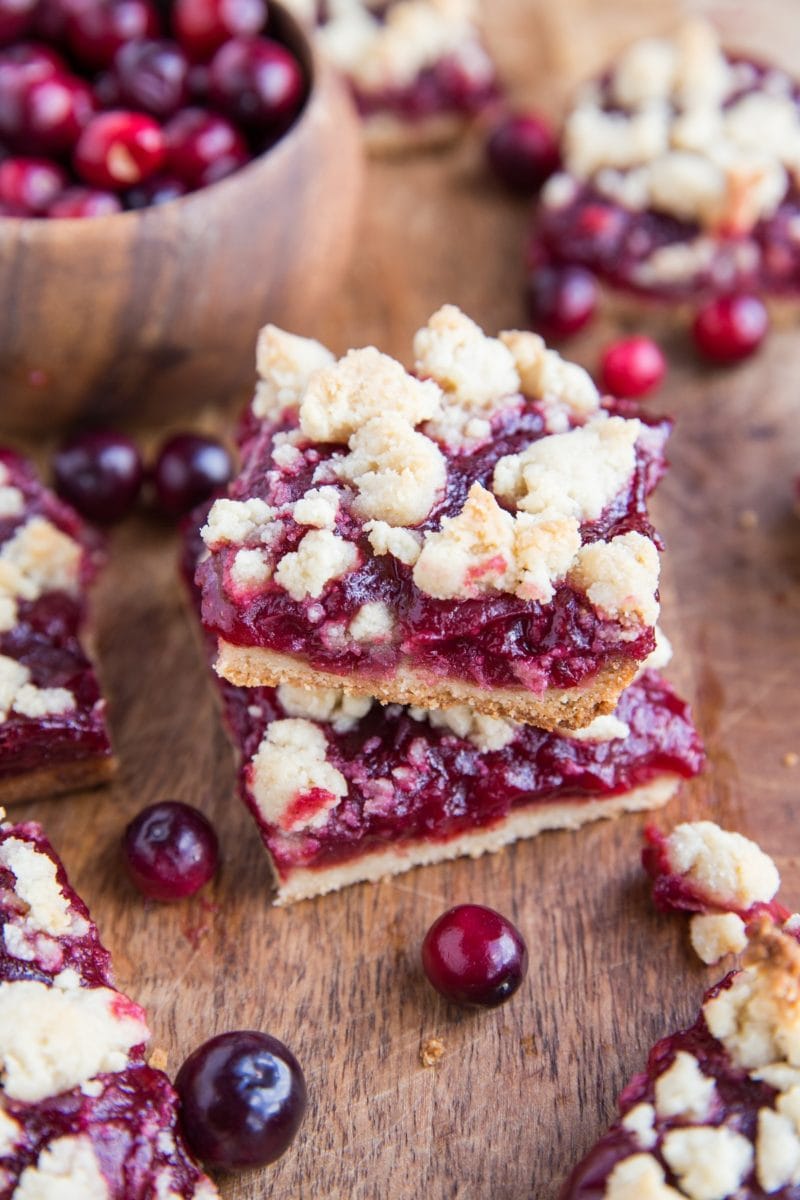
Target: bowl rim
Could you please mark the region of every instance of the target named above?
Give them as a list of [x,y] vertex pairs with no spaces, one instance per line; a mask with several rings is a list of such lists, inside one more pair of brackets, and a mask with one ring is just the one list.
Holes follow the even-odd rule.
[[323,59],[307,27],[278,0],[270,0],[270,10],[275,10],[279,17],[282,33],[287,30],[296,43],[308,81],[307,91],[298,115],[286,131],[267,149],[227,176],[203,187],[159,204],[86,218],[62,217],[20,217],[0,215],[0,240],[6,230],[22,237],[46,238],[49,231],[61,235],[67,229],[77,236],[104,228],[112,221],[118,229],[124,221],[131,225],[136,221],[158,219],[153,214],[174,213],[182,207],[200,204],[210,192],[217,196],[244,176],[255,174],[299,141],[315,114],[326,85],[335,83],[334,72]]

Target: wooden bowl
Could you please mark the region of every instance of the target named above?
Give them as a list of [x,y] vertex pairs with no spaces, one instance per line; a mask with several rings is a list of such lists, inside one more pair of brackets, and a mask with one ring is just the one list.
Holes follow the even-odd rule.
[[305,108],[292,128],[271,150],[222,182],[161,206],[104,217],[70,220],[0,219],[0,434],[41,435],[78,421],[147,424],[187,417],[211,404],[239,404],[254,380],[255,338],[265,320],[305,333],[311,315],[339,284],[349,257],[364,172],[359,121],[341,83],[316,54],[296,23],[276,4],[270,5],[283,37],[306,65],[311,85]]

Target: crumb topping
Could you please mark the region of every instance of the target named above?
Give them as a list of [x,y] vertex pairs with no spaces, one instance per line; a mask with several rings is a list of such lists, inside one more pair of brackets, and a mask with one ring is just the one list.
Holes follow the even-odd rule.
[[618,1162],[611,1172],[606,1182],[604,1200],[683,1200],[681,1194],[666,1184],[664,1170],[656,1160],[649,1154],[640,1153]]
[[724,1126],[714,1127],[673,1128],[662,1139],[662,1153],[669,1167],[678,1179],[682,1192],[692,1200],[723,1200],[735,1193],[752,1168],[753,1162],[753,1147],[749,1139],[737,1132]]
[[749,89],[727,106],[728,98],[741,88],[736,66],[726,61],[714,29],[704,21],[688,21],[672,39],[646,38],[625,51],[612,72],[605,98],[601,87],[584,94],[566,122],[564,138],[565,161],[571,174],[581,180],[592,180],[597,189],[625,207],[661,211],[715,233],[747,233],[762,219],[772,215],[800,173],[800,110],[791,96],[770,91],[769,74],[748,78]]
[[707,1120],[716,1091],[715,1080],[704,1075],[695,1057],[684,1051],[678,1051],[670,1067],[657,1078],[655,1085],[655,1109],[659,1118],[682,1117],[695,1121]]
[[279,562],[274,575],[275,582],[282,587],[298,602],[308,598],[318,599],[323,593],[327,584],[354,569],[359,563],[359,553],[356,546],[328,529],[315,529],[304,536],[295,551],[285,554]]
[[413,566],[419,557],[422,540],[422,535],[412,530],[401,527],[394,527],[384,521],[371,520],[364,524],[373,553],[378,556],[390,554],[406,565]]
[[575,564],[568,577],[573,586],[584,589],[589,600],[600,613],[609,619],[617,620],[634,635],[638,626],[653,626],[658,618],[660,607],[656,596],[660,567],[657,551],[652,541],[637,532],[632,532],[612,538],[611,542],[596,542],[582,547],[577,555]]
[[622,1127],[635,1136],[638,1146],[642,1149],[648,1149],[655,1145],[657,1137],[654,1127],[656,1113],[652,1105],[647,1103],[640,1103],[629,1110],[621,1119]]
[[414,430],[402,416],[392,412],[372,417],[349,438],[350,453],[338,464],[337,473],[356,487],[357,493],[353,501],[353,510],[364,520],[384,521],[393,526],[417,525],[426,518],[446,484],[446,464],[440,449],[430,438]]
[[483,752],[499,751],[511,743],[518,733],[520,726],[514,722],[478,713],[465,705],[448,708],[428,710],[417,706],[408,707],[408,714],[415,720],[427,720],[435,728],[448,729],[458,737],[469,741]]
[[295,522],[300,525],[332,529],[335,524],[339,506],[340,495],[336,488],[327,485],[320,488],[313,488],[306,492],[302,498],[295,502],[292,508],[292,515]]
[[21,515],[24,509],[25,502],[23,493],[17,488],[13,486],[8,486],[0,484],[0,519],[6,519],[15,517]]
[[225,544],[240,545],[249,541],[267,541],[276,511],[264,501],[257,498],[242,500],[234,500],[223,498],[215,501],[209,512],[206,524],[201,531],[201,535],[206,545],[212,549]]
[[746,910],[756,903],[770,901],[779,889],[780,877],[774,862],[752,841],[737,833],[724,830],[709,820],[678,825],[667,839],[666,847],[670,866],[675,873],[683,876],[709,900],[720,907]]
[[311,689],[282,684],[277,687],[277,697],[284,711],[289,716],[330,723],[337,733],[347,732],[354,728],[372,707],[373,701],[371,697],[357,696],[350,696],[338,689]]
[[22,1131],[20,1124],[0,1107],[0,1158],[9,1156],[15,1148],[20,1138]]
[[261,588],[272,578],[273,570],[272,560],[264,550],[257,548],[243,548],[238,550],[231,565],[230,580],[236,590],[244,593]]
[[713,965],[728,954],[740,954],[747,944],[746,927],[744,921],[736,913],[708,914],[698,913],[692,915],[689,926],[691,946],[706,965]]
[[395,626],[394,616],[388,606],[382,601],[368,602],[361,606],[348,625],[348,633],[354,641],[362,643],[378,643],[391,641]]
[[13,1099],[33,1103],[75,1087],[103,1072],[118,1072],[128,1065],[130,1049],[147,1041],[149,1034],[140,1009],[109,988],[63,990],[35,981],[0,982],[0,1075],[5,1093]]
[[40,688],[30,682],[30,670],[17,660],[0,654],[0,724],[7,720],[12,713],[35,719],[51,715],[60,715],[75,708],[76,704],[75,696],[67,689],[59,687],[49,688]]
[[78,590],[83,551],[78,543],[43,517],[33,516],[0,547],[0,632],[10,631],[17,622],[19,600],[35,601],[47,592],[63,591],[73,596]]
[[577,741],[605,742],[627,738],[630,734],[630,728],[627,724],[614,714],[601,714],[593,719],[589,724],[579,729],[559,729],[559,736],[567,737]]
[[761,1188],[769,1194],[789,1185],[800,1182],[800,1141],[796,1121],[767,1107],[759,1110],[756,1143],[756,1177]]
[[334,361],[332,353],[318,341],[293,335],[268,323],[258,334],[256,362],[259,380],[252,408],[254,415],[262,419],[276,419],[288,407],[297,406],[315,371],[330,365]]
[[72,1197],[79,1197],[83,1200],[108,1200],[111,1194],[100,1168],[91,1140],[88,1135],[61,1137],[46,1145],[39,1154],[36,1164],[25,1168],[13,1192],[14,1200],[68,1200]]
[[69,903],[58,882],[56,865],[49,855],[42,853],[29,841],[11,837],[0,843],[0,866],[10,870],[16,881],[15,892],[27,908],[25,923],[29,928],[56,936],[72,931],[73,919]]
[[[329,812],[348,791],[347,779],[327,760],[327,741],[323,732],[308,719],[288,718],[271,723],[252,762],[251,787],[260,811],[265,820],[289,832],[318,827],[325,823]],[[317,803],[307,807],[297,804],[297,799],[312,794]]]
[[522,391],[528,395],[539,399],[544,412],[548,432],[563,433],[568,431],[571,419],[582,424],[599,410],[600,395],[588,372],[577,364],[568,361],[555,351],[548,349],[541,336],[525,331],[503,331],[498,337],[511,353],[519,378]]

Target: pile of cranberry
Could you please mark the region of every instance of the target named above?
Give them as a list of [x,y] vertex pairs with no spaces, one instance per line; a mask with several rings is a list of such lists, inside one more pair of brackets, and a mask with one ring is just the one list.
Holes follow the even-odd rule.
[[306,78],[295,55],[276,39],[265,0],[0,0],[0,215],[19,217],[90,217],[161,203],[218,181],[270,147],[294,121],[306,95]]

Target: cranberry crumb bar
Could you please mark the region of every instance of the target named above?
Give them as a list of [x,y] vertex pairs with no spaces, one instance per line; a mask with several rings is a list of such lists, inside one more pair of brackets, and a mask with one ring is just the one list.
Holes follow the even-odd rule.
[[584,726],[613,707],[655,645],[659,557],[645,501],[663,472],[668,422],[650,422],[610,398],[601,398],[587,373],[546,348],[537,334],[513,331],[490,337],[458,309],[446,305],[414,337],[415,373],[372,347],[353,351],[338,361],[320,344],[267,326],[259,337],[259,386],[241,437],[242,469],[226,496],[213,505],[202,533],[209,552],[198,568],[204,626],[219,639],[217,671],[237,686],[324,688],[427,708],[467,705],[478,712],[548,728]]
[[700,1015],[692,1028],[662,1039],[650,1052],[646,1070],[632,1080],[619,1098],[620,1117],[574,1171],[561,1192],[562,1200],[762,1200],[767,1196],[788,1200],[800,1198],[800,949],[794,936],[776,927],[768,917],[761,917],[751,936],[741,970],[734,971],[707,992]]
[[187,1153],[178,1128],[177,1097],[164,1073],[147,1065],[144,1052],[149,1035],[142,1009],[113,987],[109,958],[84,903],[69,886],[63,867],[37,823],[7,824],[0,809],[0,1200],[211,1200],[219,1193]]
[[110,778],[114,765],[97,678],[79,638],[86,617],[85,592],[97,568],[97,551],[78,516],[40,483],[30,463],[11,451],[0,448],[0,801],[6,803],[43,794],[93,786]]
[[715,963],[727,954],[742,952],[746,945],[746,927],[763,915],[792,929],[798,920],[774,898],[780,885],[780,876],[775,863],[757,844],[737,833],[724,830],[710,820],[679,824],[668,836],[653,826],[646,828],[642,862],[653,881],[653,897],[657,908],[663,912],[683,911],[693,914],[690,921],[690,937],[693,948],[706,964]]
[[542,193],[531,251],[531,262],[573,263],[589,267],[613,286],[676,300],[742,289],[778,293],[800,290],[800,86],[782,70],[723,52],[711,25],[692,19],[671,38],[648,38],[632,45],[600,80],[584,87],[565,123],[562,146],[564,171],[552,177]]
[[368,147],[375,153],[393,153],[436,146],[452,141],[472,118],[498,98],[499,91],[494,67],[478,30],[476,0],[325,0],[288,0],[288,7],[299,18],[317,26],[316,41],[323,54],[347,79],[362,117]]

